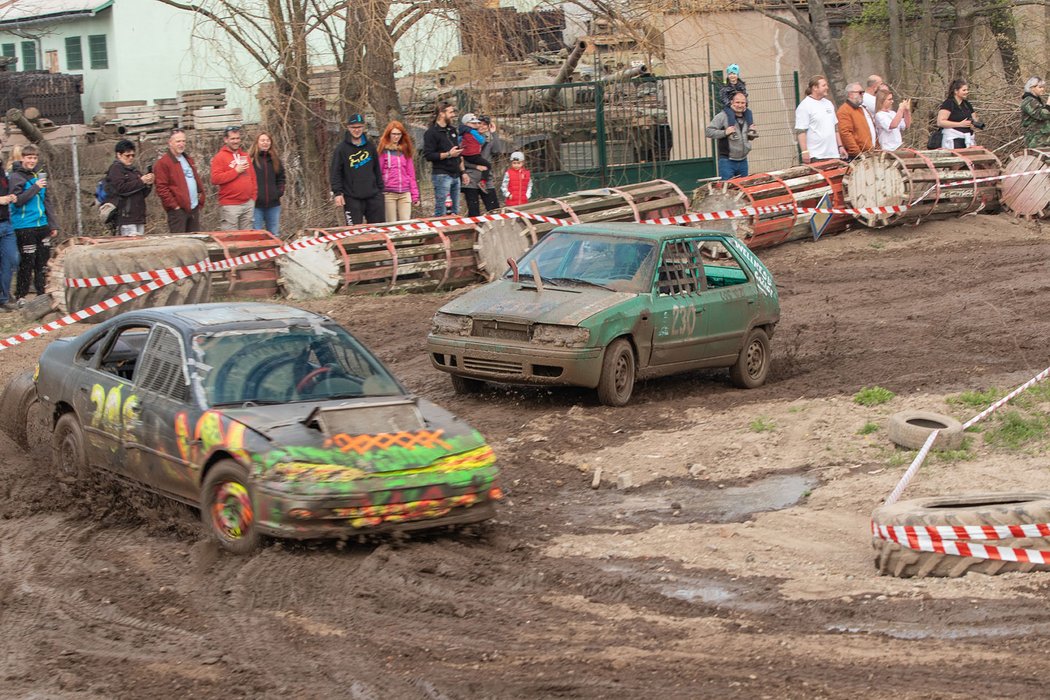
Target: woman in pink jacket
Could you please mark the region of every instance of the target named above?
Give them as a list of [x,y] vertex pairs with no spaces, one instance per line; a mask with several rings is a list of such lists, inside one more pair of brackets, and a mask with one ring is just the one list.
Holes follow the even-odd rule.
[[411,204],[419,204],[420,200],[413,159],[414,151],[411,138],[403,124],[398,121],[393,121],[388,124],[381,137],[378,144],[379,161],[384,183],[384,197],[386,221],[403,221],[411,218]]

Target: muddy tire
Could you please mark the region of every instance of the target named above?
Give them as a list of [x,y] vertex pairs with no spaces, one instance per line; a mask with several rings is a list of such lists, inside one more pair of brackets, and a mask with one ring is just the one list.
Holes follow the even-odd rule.
[[961,423],[953,418],[932,412],[922,411],[902,411],[890,417],[886,425],[888,439],[899,446],[911,449],[921,449],[934,429],[940,430],[937,438],[933,444],[932,450],[955,450],[960,448],[965,437]]
[[599,401],[604,405],[621,407],[628,403],[633,392],[636,374],[636,364],[632,346],[626,339],[620,338],[611,342],[606,348],[603,360],[602,369],[597,390]]
[[453,374],[449,374],[455,395],[472,395],[480,393],[484,390],[485,384],[483,381],[471,378],[464,377]]
[[30,410],[37,402],[37,396],[35,383],[33,379],[33,372],[27,371],[16,376],[8,383],[0,397],[0,429],[14,441],[22,449],[28,450],[30,446],[28,439],[28,418]]
[[[1026,493],[1004,493],[922,498],[904,501],[876,509],[871,517],[877,525],[943,526],[974,525],[1011,525],[1050,522],[1050,494]],[[959,577],[971,572],[993,575],[1010,572],[1049,571],[1050,566],[1021,562],[982,559],[927,552],[918,552],[891,541],[873,538],[876,568],[881,574],[899,577]],[[996,546],[1050,551],[1050,538],[1014,538],[978,542]]]
[[87,459],[84,433],[77,416],[71,412],[67,412],[60,417],[56,424],[52,437],[52,464],[58,479],[63,482],[70,483],[83,479],[88,475],[89,467]]
[[[99,277],[191,265],[208,258],[208,249],[204,242],[196,238],[175,238],[115,241],[97,244],[72,246],[65,254],[63,261],[64,273],[67,278]],[[203,272],[153,291],[124,303],[114,309],[87,318],[84,322],[96,323],[128,310],[171,305],[203,303],[211,299],[211,287],[209,273]],[[69,313],[81,310],[123,292],[139,287],[145,283],[131,283],[115,286],[65,288],[65,299]]]
[[252,486],[246,470],[233,460],[225,459],[215,464],[208,473],[203,486],[200,500],[202,520],[210,535],[216,539],[222,548],[235,554],[249,554],[257,548],[261,540],[255,518],[255,510]]
[[767,333],[762,328],[754,328],[749,333],[744,344],[736,363],[730,369],[730,378],[735,385],[742,388],[756,388],[765,383],[770,367],[770,343]]

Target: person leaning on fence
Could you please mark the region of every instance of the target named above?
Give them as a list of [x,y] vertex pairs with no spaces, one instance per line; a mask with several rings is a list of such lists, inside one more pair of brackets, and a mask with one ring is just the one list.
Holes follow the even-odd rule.
[[[461,183],[467,179],[462,156],[463,149],[460,145],[457,130],[452,123],[457,115],[456,107],[447,102],[441,102],[437,105],[434,119],[424,134],[423,141],[423,155],[432,165],[432,180],[435,202],[434,215],[458,214]],[[446,209],[446,197],[451,201],[451,207]]]
[[903,142],[902,132],[910,127],[912,118],[911,113],[911,99],[903,99],[898,109],[894,112],[894,96],[887,90],[883,90],[878,93],[877,100],[877,111],[875,117],[878,147],[885,151],[892,151],[900,148]]
[[1050,148],[1050,107],[1047,106],[1045,81],[1038,77],[1032,77],[1025,83],[1025,90],[1021,104],[1021,127],[1024,134],[1025,144],[1027,148]]
[[384,182],[376,147],[368,140],[364,115],[355,112],[346,119],[346,133],[343,140],[333,152],[330,169],[330,183],[334,203],[343,209],[346,225],[366,223],[385,223]]
[[967,99],[969,92],[968,83],[963,79],[955,79],[949,85],[947,99],[940,105],[936,121],[936,126],[941,129],[941,148],[954,149],[971,147],[975,145],[973,126],[984,127],[977,118],[974,108]]
[[[4,169],[0,167],[0,312],[11,312],[16,308],[10,301],[11,284],[13,275],[19,264],[19,252],[16,237],[11,223],[9,206],[16,201],[17,195],[11,194],[8,176]],[[0,138],[0,145],[2,145],[2,138]]]
[[51,251],[51,239],[58,235],[58,227],[48,195],[48,177],[39,161],[39,149],[34,145],[30,144],[22,147],[21,161],[13,164],[10,180],[10,192],[16,195],[16,200],[11,206],[11,219],[20,252],[20,261],[17,274],[16,287],[17,304],[22,305],[32,283],[37,296],[45,293],[46,267]]
[[257,188],[253,213],[253,228],[257,230],[266,230],[275,236],[280,236],[280,227],[281,199],[285,191],[286,173],[271,135],[261,131],[248,151],[255,173]]
[[155,188],[165,212],[170,233],[187,233],[201,231],[200,213],[205,201],[205,193],[193,160],[186,152],[186,133],[180,129],[173,129],[168,141],[168,148],[154,164]]
[[[733,95],[741,93],[749,100],[748,92],[745,81],[739,77],[740,73],[739,65],[734,63],[729,65],[726,70],[726,76],[725,83],[721,86],[719,91],[720,101],[723,109],[727,114],[727,118],[732,119],[732,115],[730,114]],[[753,128],[754,123],[752,110],[749,107],[745,112],[746,123],[749,129]]]
[[845,100],[837,110],[838,128],[842,145],[846,151],[848,160],[852,160],[864,153],[874,150],[876,137],[875,127],[871,116],[862,105],[862,98],[863,92],[860,83],[851,83],[847,87]]
[[[476,216],[480,214],[480,209],[482,202],[488,212],[500,208],[499,198],[496,191],[494,179],[495,175],[493,168],[487,168],[465,158],[465,165],[467,177],[462,185],[462,189],[467,205],[468,216]],[[493,160],[493,155],[499,153],[495,148],[495,126],[489,117],[482,116],[478,118],[477,130],[484,138],[479,154],[484,161],[491,164]]]
[[747,96],[739,91],[732,96],[729,109],[717,113],[705,130],[707,138],[716,140],[718,159],[718,172],[722,180],[748,176],[748,155],[752,147],[752,141],[756,134],[747,127],[745,116],[747,109]]
[[224,132],[224,144],[211,161],[211,182],[218,187],[218,202],[220,206],[219,230],[249,230],[253,224],[255,199],[258,189],[255,170],[246,151],[242,147],[242,128],[235,126],[228,126]]
[[803,163],[846,157],[846,152],[840,139],[838,124],[834,105],[827,97],[829,87],[825,76],[817,75],[810,78],[805,96],[795,109],[795,129]]
[[118,141],[115,147],[116,158],[108,170],[105,179],[105,187],[107,194],[107,201],[111,196],[116,207],[114,215],[117,234],[121,236],[133,236],[145,234],[146,210],[146,197],[150,193],[155,176],[151,171],[143,175],[134,164],[135,152],[135,144],[127,139]]
[[387,221],[404,221],[411,218],[411,205],[420,203],[420,197],[414,164],[414,147],[411,137],[403,123],[395,120],[389,123],[380,138],[378,145],[379,160],[384,186],[384,198],[385,216]]

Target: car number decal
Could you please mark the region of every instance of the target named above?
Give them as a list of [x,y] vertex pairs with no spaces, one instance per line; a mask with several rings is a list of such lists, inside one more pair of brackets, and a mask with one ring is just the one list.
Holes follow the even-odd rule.
[[671,336],[688,336],[692,335],[695,329],[697,318],[697,314],[696,307],[692,305],[674,305],[672,308],[672,319],[670,333]]

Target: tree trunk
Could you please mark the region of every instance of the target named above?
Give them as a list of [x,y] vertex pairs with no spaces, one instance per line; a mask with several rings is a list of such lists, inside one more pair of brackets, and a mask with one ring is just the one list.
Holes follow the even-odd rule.
[[1008,6],[998,5],[989,14],[990,26],[996,41],[1002,62],[1007,84],[1017,84],[1022,82],[1017,51],[1017,33],[1013,12]]
[[829,83],[832,95],[840,95],[844,94],[846,84],[841,57],[837,44],[832,37],[824,0],[810,0],[809,5],[810,29],[812,33],[811,42],[816,50]]
[[887,0],[887,9],[889,24],[889,51],[888,80],[891,85],[898,85],[903,75],[902,67],[903,51],[903,44],[901,32],[901,21],[900,8],[898,0]]

